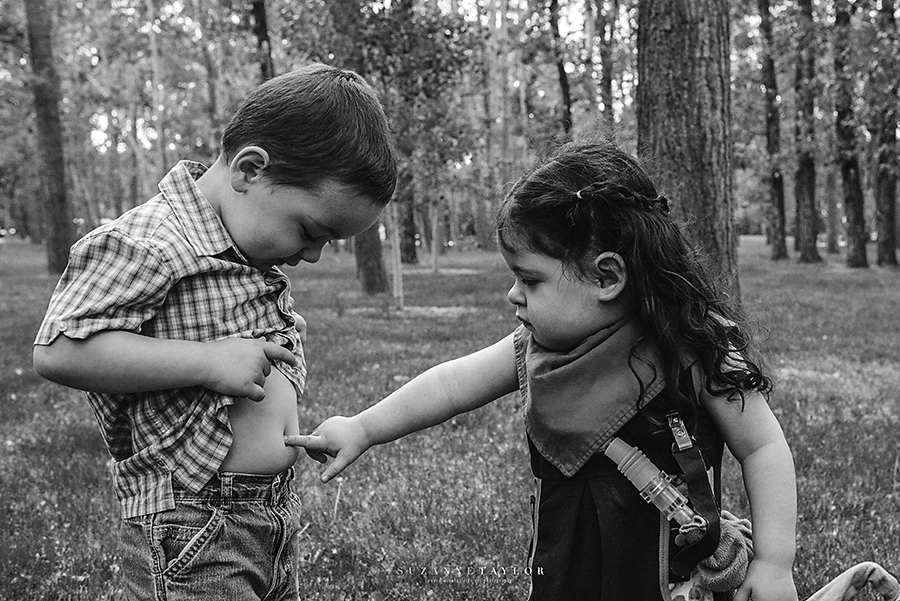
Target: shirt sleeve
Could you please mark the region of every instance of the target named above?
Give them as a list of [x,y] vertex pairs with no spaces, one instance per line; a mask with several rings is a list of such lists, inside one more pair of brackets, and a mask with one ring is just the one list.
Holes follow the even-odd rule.
[[74,339],[84,339],[97,332],[108,330],[124,330],[139,333],[143,324],[155,315],[175,281],[161,252],[150,241],[133,239],[121,231],[111,229],[90,234],[77,242],[71,249],[68,264],[51,298],[48,309],[35,340],[35,345],[49,345],[61,334]]

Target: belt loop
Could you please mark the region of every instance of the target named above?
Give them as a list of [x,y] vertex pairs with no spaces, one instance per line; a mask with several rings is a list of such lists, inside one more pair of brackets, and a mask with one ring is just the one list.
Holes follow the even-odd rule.
[[280,502],[288,494],[290,483],[293,477],[293,468],[291,467],[278,475],[273,482],[271,494],[272,502],[276,504]]
[[233,492],[233,474],[226,473],[224,474],[219,474],[220,488],[220,494],[222,505],[223,512],[231,512],[232,508]]

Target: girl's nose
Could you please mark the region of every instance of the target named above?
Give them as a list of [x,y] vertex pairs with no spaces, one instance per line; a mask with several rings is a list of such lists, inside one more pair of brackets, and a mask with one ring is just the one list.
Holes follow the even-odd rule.
[[509,290],[507,294],[507,298],[510,303],[517,306],[524,305],[525,301],[524,295],[523,295],[517,282],[516,281]]

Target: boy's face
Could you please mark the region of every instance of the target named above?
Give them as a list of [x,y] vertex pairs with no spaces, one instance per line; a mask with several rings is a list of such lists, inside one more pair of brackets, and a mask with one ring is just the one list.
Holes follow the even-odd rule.
[[273,266],[288,264],[294,266],[303,261],[313,263],[319,260],[324,245],[333,240],[349,238],[366,230],[376,222],[382,209],[372,203],[368,197],[349,187],[332,180],[324,180],[314,191],[296,187],[271,185],[264,177],[245,192],[220,207],[220,213],[224,224],[237,246],[253,266],[265,272]]

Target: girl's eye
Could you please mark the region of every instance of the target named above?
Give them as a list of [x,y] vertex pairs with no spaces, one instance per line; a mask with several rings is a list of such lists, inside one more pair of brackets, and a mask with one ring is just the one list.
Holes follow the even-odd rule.
[[526,287],[532,287],[538,284],[538,281],[534,279],[530,278],[521,277],[520,280],[521,284]]

